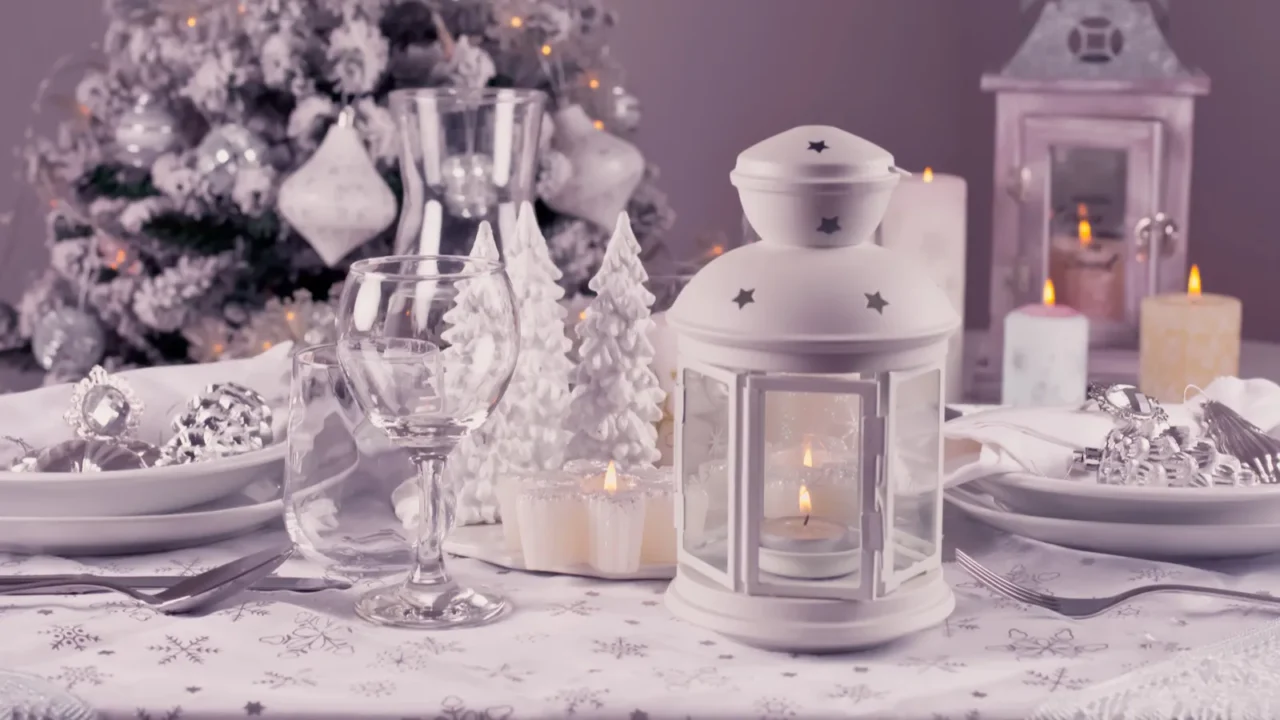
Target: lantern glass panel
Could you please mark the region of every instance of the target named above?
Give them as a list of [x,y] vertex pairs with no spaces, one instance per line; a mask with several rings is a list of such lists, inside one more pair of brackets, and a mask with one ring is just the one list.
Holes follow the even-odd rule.
[[684,550],[720,573],[729,573],[728,555],[730,492],[734,469],[728,459],[730,454],[732,424],[729,387],[722,381],[686,367],[682,376],[683,419],[680,443],[683,505],[682,540]]
[[872,554],[863,552],[861,515],[865,448],[862,435],[866,416],[876,414],[878,391],[876,381],[861,380],[857,375],[809,377],[762,377],[749,380],[751,416],[758,419],[747,439],[751,497],[747,505],[751,523],[746,568],[750,593],[804,597],[860,598],[867,560]]
[[891,540],[885,544],[891,561],[890,586],[935,567],[939,557],[942,454],[941,420],[942,416],[942,377],[939,368],[913,373],[890,373],[889,404],[888,486],[891,493],[892,522],[888,524]]
[[1049,154],[1049,204],[1047,217],[1049,245],[1049,275],[1056,289],[1058,302],[1078,310],[1096,321],[1124,322],[1126,307],[1126,225],[1128,174],[1128,153],[1125,149],[1052,145]]

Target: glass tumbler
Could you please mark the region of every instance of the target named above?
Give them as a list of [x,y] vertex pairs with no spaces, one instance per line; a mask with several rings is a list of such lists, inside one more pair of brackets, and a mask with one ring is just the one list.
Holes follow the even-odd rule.
[[411,562],[413,515],[403,520],[397,514],[397,500],[411,489],[415,470],[406,453],[392,445],[386,434],[370,425],[351,394],[347,380],[339,366],[335,344],[308,347],[294,354],[290,395],[288,446],[284,492],[286,526],[290,537],[305,556],[325,567],[331,574],[351,580],[404,572]]

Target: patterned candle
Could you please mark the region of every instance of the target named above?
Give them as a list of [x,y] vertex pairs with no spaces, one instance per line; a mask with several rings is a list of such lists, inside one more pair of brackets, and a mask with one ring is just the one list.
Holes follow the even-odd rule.
[[1042,304],[1025,306],[1010,313],[1005,319],[1002,403],[1013,406],[1044,406],[1082,404],[1084,400],[1087,383],[1089,323],[1085,316],[1072,308],[1057,305],[1053,281],[1047,280],[1044,287]]
[[1096,240],[1085,207],[1081,205],[1076,237],[1055,237],[1050,247],[1050,277],[1062,291],[1063,303],[1093,319],[1104,320],[1123,320],[1125,307],[1124,266],[1120,243]]
[[1242,302],[1238,299],[1222,295],[1202,294],[1199,268],[1194,264],[1189,274],[1188,292],[1150,296],[1143,299],[1140,314],[1140,355],[1139,384],[1142,392],[1159,401],[1170,403],[1181,402],[1188,385],[1205,387],[1218,377],[1238,374],[1241,340]]

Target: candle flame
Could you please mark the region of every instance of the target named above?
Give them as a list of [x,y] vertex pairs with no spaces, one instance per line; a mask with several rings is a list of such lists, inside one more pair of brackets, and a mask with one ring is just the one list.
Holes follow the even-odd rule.
[[1056,305],[1056,294],[1053,282],[1050,278],[1045,282],[1042,294],[1043,305],[1052,307],[1052,306]]
[[618,482],[616,469],[614,461],[610,460],[608,464],[604,479],[603,487],[606,492],[613,493],[617,491]]
[[810,468],[814,467],[812,445],[810,441],[806,439],[804,446],[802,462],[804,467]]
[[799,510],[803,515],[808,516],[812,511],[812,505],[809,491],[806,486],[802,485],[799,490],[798,499]]
[[922,178],[923,182],[927,183],[931,183],[934,177],[934,173],[931,167],[926,167],[922,173]]
[[1080,219],[1078,225],[1078,234],[1081,245],[1086,247],[1092,244],[1093,240],[1093,235],[1091,223],[1086,219]]
[[1195,297],[1201,296],[1202,292],[1201,274],[1197,265],[1193,264],[1190,269],[1187,288],[1188,296]]

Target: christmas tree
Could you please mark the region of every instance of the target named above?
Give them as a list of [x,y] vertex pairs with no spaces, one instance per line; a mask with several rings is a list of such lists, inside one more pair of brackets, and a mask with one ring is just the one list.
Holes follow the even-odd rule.
[[[63,343],[86,357],[58,357],[47,341],[34,349],[41,363],[62,375],[76,375],[103,355],[109,367],[211,359],[250,354],[281,340],[322,340],[334,317],[328,301],[353,259],[389,254],[395,223],[366,239],[344,227],[327,229],[356,247],[330,267],[313,248],[277,208],[277,190],[310,159],[341,115],[362,141],[337,143],[348,152],[362,145],[380,181],[400,198],[397,127],[386,106],[388,94],[397,88],[430,86],[538,88],[551,96],[539,161],[537,214],[566,289],[575,294],[598,265],[609,230],[575,213],[566,189],[587,183],[595,166],[565,150],[561,117],[584,118],[610,139],[635,129],[639,104],[622,86],[620,70],[607,59],[606,36],[614,17],[593,0],[104,0],[108,21],[102,66],[89,71],[75,88],[74,116],[55,128],[36,128],[26,152],[29,177],[53,207],[48,221],[51,266],[32,283],[18,310],[17,335],[26,340],[61,314],[61,327],[102,342]],[[654,252],[673,219],[649,169],[626,204],[647,253]],[[64,317],[80,311],[81,326]]]
[[572,375],[573,388],[569,413],[570,438],[567,454],[571,459],[614,460],[624,468],[655,464],[659,459],[656,423],[662,418],[661,404],[665,395],[651,366],[655,351],[648,337],[653,324],[649,313],[655,298],[645,287],[647,275],[640,258],[640,247],[626,214],[620,215],[599,271],[589,283],[596,295],[576,329],[581,339],[580,359]]
[[[502,298],[494,295],[501,289],[493,282],[472,280],[459,283],[455,304],[445,313],[443,320],[448,327],[441,334],[441,339],[449,345],[443,351],[442,363],[444,370],[444,400],[447,405],[453,397],[472,398],[484,384],[492,362],[480,357],[486,352],[492,353],[494,333],[510,333],[501,310],[505,305]],[[501,404],[488,417],[482,426],[467,434],[450,455],[447,467],[451,480],[458,490],[457,519],[460,524],[495,521],[497,509],[495,493],[497,476],[504,466],[501,455],[492,451],[494,438],[504,434],[507,422]],[[481,225],[469,256],[480,259],[499,260],[499,253],[490,225],[486,222]]]
[[560,303],[565,291],[559,284],[562,273],[551,260],[547,244],[538,227],[533,207],[526,203],[521,209],[515,243],[508,250],[508,271],[521,317],[520,353],[511,385],[501,405],[507,421],[494,448],[512,468],[523,471],[550,470],[562,466],[567,436],[564,427],[570,397],[569,378],[573,366],[567,357],[572,344],[564,332],[566,310]]

